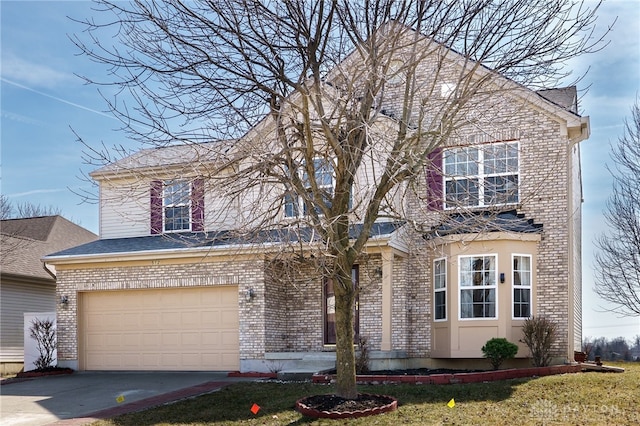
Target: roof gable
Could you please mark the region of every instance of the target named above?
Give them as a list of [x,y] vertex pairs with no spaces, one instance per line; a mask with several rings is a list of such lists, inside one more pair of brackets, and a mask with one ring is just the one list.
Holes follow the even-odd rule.
[[[402,31],[403,35],[409,42],[408,46],[415,42],[421,43],[421,47],[429,47],[433,54],[445,57],[447,62],[455,66],[471,70],[478,78],[488,75],[493,79],[491,85],[495,85],[500,91],[509,90],[513,96],[521,99],[555,117],[560,121],[566,121],[569,128],[580,128],[584,126],[577,112],[577,99],[575,86],[534,91],[492,70],[484,65],[477,63],[451,48],[427,36],[418,33],[413,29],[396,22],[390,22],[377,29],[382,33],[392,31]],[[141,150],[94,171],[90,175],[95,179],[127,172],[134,169],[138,170],[163,171],[166,167],[189,169],[180,171],[182,175],[197,174],[196,163],[208,163],[225,160],[223,156],[235,149],[242,149],[245,143],[255,137],[261,140],[261,136],[273,125],[270,115],[266,114],[263,118],[241,138],[200,143],[185,143]],[[354,66],[362,60],[357,46],[338,64],[328,71],[323,83],[330,87]],[[379,119],[394,119],[393,111],[383,105],[380,109]],[[301,97],[300,92],[293,92],[288,97],[289,103],[298,103]]]
[[46,241],[49,237],[51,231],[58,216],[45,216],[41,217],[38,217],[11,219],[2,220],[0,224],[0,234],[8,235],[40,241]]
[[75,224],[60,216],[46,216],[30,218],[1,220],[0,225],[0,250],[2,258],[2,275],[10,275],[54,282],[53,278],[44,270],[42,258],[51,252],[58,251],[98,239],[97,235],[80,226]]

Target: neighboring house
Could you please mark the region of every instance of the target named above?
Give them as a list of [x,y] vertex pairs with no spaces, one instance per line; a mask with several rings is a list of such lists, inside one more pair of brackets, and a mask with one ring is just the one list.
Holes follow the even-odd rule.
[[[207,171],[215,168],[217,147],[226,141],[143,150],[90,174],[100,185],[100,240],[50,255],[45,260],[58,270],[58,297],[68,297],[68,305],[58,305],[59,363],[81,370],[221,370],[262,371],[302,368],[319,370],[335,363],[334,295],[331,283],[318,275],[309,260],[293,265],[271,254],[288,241],[312,242],[312,232],[286,228],[287,221],[305,214],[305,206],[292,196],[248,193],[244,199],[231,201]],[[581,187],[579,142],[589,137],[589,119],[578,115],[576,87],[534,92],[503,79],[506,90],[495,93],[490,114],[479,109],[474,123],[431,154],[431,165],[404,198],[396,197],[397,208],[410,213],[406,220],[425,225],[419,234],[404,221],[379,221],[372,231],[369,245],[352,272],[359,289],[356,317],[356,334],[366,336],[375,366],[429,366],[482,359],[481,345],[494,336],[519,342],[523,320],[533,315],[543,315],[558,323],[559,338],[554,351],[556,362],[571,360],[581,341]],[[282,211],[274,217],[273,227],[248,237],[232,231],[249,221],[248,206],[259,202],[272,205],[280,199]],[[385,151],[371,151],[361,174],[356,177],[353,205],[366,195],[367,179],[376,179],[376,167]],[[385,126],[393,121],[393,103],[390,99],[376,131],[383,136]],[[268,117],[236,146],[258,140],[268,126]],[[331,168],[318,167],[316,179],[331,188]],[[518,358],[529,356],[522,343]],[[442,82],[443,96],[452,85]],[[426,70],[420,78],[432,78]]]
[[0,224],[1,273],[0,280],[0,360],[3,372],[19,371],[23,364],[23,339],[24,333],[23,316],[25,312],[55,312],[59,301],[56,297],[56,280],[53,274],[45,270],[42,258],[49,253],[62,250],[96,240],[98,236],[60,216],[45,216],[28,218],[2,220]]

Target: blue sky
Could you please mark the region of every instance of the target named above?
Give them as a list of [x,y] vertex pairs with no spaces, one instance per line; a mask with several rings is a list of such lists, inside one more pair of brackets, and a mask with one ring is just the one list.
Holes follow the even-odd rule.
[[[78,177],[92,169],[83,164],[82,149],[71,129],[95,146],[102,143],[108,146],[125,143],[124,134],[116,131],[120,123],[105,113],[106,105],[94,86],[87,86],[75,74],[93,74],[104,69],[78,54],[77,50],[66,35],[81,31],[81,27],[66,17],[84,18],[92,15],[91,3],[84,1],[2,1],[0,5],[1,31],[1,192],[15,204],[24,202],[59,208],[64,216],[94,232],[98,233],[98,210],[96,205],[84,203],[76,193],[91,189],[90,185]],[[619,17],[609,37],[611,43],[602,51],[571,62],[568,66],[579,76],[588,69],[588,75],[577,85],[581,91],[580,112],[591,117],[591,138],[581,145],[584,188],[583,221],[583,336],[630,337],[640,334],[640,318],[619,318],[602,310],[603,304],[593,293],[592,267],[593,241],[596,235],[604,230],[602,210],[611,188],[611,180],[604,166],[609,159],[609,144],[622,134],[623,122],[640,91],[640,0],[610,0],[601,7],[599,25],[602,29]]]

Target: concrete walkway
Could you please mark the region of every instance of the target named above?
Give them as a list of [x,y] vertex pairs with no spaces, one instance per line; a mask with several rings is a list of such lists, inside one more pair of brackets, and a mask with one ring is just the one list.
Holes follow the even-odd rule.
[[231,382],[256,379],[232,378],[223,372],[77,372],[69,375],[50,376],[14,381],[3,381],[0,391],[0,425],[7,426],[76,425],[86,424],[98,419],[107,418],[143,409],[218,390]]

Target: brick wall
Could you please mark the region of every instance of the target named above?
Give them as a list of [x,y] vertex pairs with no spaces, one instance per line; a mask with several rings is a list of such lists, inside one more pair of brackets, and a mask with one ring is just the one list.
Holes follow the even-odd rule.
[[[78,321],[77,303],[79,291],[93,291],[162,288],[171,288],[225,285],[237,285],[239,293],[240,325],[240,358],[263,357],[265,344],[264,319],[265,304],[264,295],[264,270],[262,261],[199,262],[188,264],[149,265],[76,269],[58,269],[57,296],[67,295],[70,302],[66,305],[58,304],[57,312],[58,320],[58,357],[61,361],[78,359]],[[257,296],[251,301],[246,300],[245,295],[248,288],[253,288]]]
[[[537,311],[533,314],[546,316],[558,324],[559,339],[554,349],[556,355],[561,356],[566,353],[573,336],[569,336],[569,305],[575,302],[569,298],[569,286],[580,287],[574,281],[570,282],[569,268],[579,268],[579,262],[569,258],[570,244],[569,226],[579,223],[577,219],[569,217],[569,154],[567,137],[562,135],[560,124],[545,114],[535,109],[524,109],[520,103],[513,102],[506,96],[486,107],[497,115],[488,132],[481,131],[477,126],[458,130],[457,136],[449,141],[454,144],[469,144],[492,139],[489,134],[505,135],[517,135],[521,152],[520,157],[520,202],[514,207],[528,218],[543,226],[542,240],[539,245],[535,286],[537,290]],[[431,318],[432,279],[430,270],[433,259],[440,256],[428,242],[423,248],[417,241],[413,247],[408,268],[408,282],[413,282],[417,287],[413,289],[407,307],[411,312],[409,316],[412,329],[408,349],[417,355],[427,353],[430,345],[429,322]],[[441,219],[446,212],[427,211],[426,195],[427,189],[425,180],[417,179],[416,190],[407,198],[408,211],[412,212],[412,219],[422,232],[428,230]],[[456,315],[456,307],[452,307],[451,315]],[[494,108],[498,102],[501,108]]]

